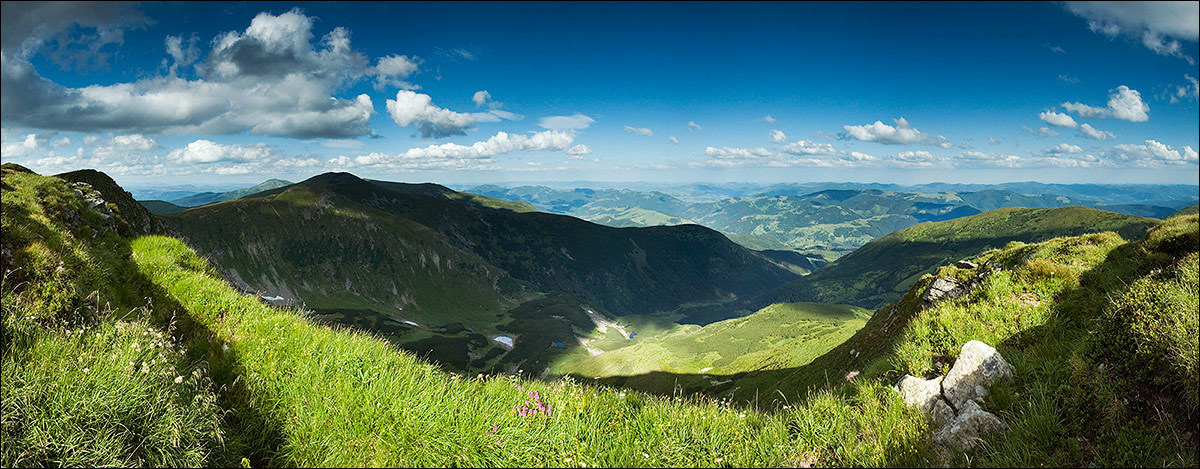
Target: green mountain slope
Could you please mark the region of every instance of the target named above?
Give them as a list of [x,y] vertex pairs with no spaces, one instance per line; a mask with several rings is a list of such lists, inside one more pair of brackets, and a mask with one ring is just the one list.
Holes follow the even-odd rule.
[[205,192],[172,200],[168,202],[176,205],[186,207],[192,207],[205,205],[213,203],[237,199],[246,196],[292,184],[291,182],[278,179],[270,179],[259,184],[249,187],[232,191],[218,193],[216,192]]
[[[880,309],[854,337],[806,365],[739,376],[712,376],[742,385],[724,389],[734,400],[688,396],[662,397],[564,380],[542,381],[510,376],[471,377],[447,373],[371,334],[322,326],[295,309],[273,307],[231,289],[206,261],[177,240],[159,235],[128,239],[64,181],[4,165],[3,176],[2,284],[0,464],[13,467],[81,465],[264,466],[812,466],[1197,466],[1197,268],[1200,222],[1195,215],[1171,217],[1136,243],[1105,233],[1007,246],[974,259],[980,268],[943,267],[937,277],[979,280],[971,293],[927,307],[921,298],[936,277],[923,277],[895,307]],[[1007,423],[1009,430],[964,453],[933,446],[929,422],[902,402],[891,386],[904,372],[925,376],[943,372],[966,340],[993,343],[1015,368],[1014,382],[993,385],[983,406]]]
[[[1001,247],[1012,241],[1035,242],[1057,237],[1104,231],[1115,231],[1128,238],[1137,238],[1158,221],[1082,207],[1065,207],[1049,209],[1006,208],[948,221],[922,223],[875,240],[810,275],[737,305],[742,311],[759,309],[773,303],[802,301],[847,304],[875,308],[900,298],[922,275],[932,272],[937,266],[974,256],[989,249]],[[706,307],[687,312],[687,320],[703,322],[735,313],[713,307]]]
[[[495,209],[484,203],[437,186],[369,182],[345,173],[332,173],[311,178],[295,187],[311,191],[299,205],[325,204],[331,207],[362,211],[363,216],[335,225],[328,225],[322,237],[344,230],[362,231],[362,225],[380,212],[416,223],[440,235],[439,241],[473,254],[519,280],[530,282],[541,292],[562,291],[619,315],[672,310],[685,303],[712,302],[756,293],[796,277],[760,255],[732,243],[715,231],[696,226],[615,229],[565,216],[537,212],[525,213]],[[217,205],[211,210],[215,217],[203,222],[197,221],[203,212],[189,211],[167,217],[171,220],[191,220],[180,231],[203,252],[216,248],[221,234],[214,231],[203,232],[202,224],[219,222],[221,214],[234,214],[235,205]],[[254,204],[287,193],[267,192],[262,197],[247,199],[243,203]],[[309,226],[308,222],[287,217],[300,226]],[[329,291],[344,283],[339,278]],[[308,282],[326,282],[312,277]]]

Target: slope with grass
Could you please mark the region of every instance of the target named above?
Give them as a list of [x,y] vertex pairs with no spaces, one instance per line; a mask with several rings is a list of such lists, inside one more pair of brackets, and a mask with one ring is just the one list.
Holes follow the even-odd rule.
[[[23,272],[19,283],[4,277],[1,402],[4,406],[0,456],[5,466],[83,465],[434,466],[776,466],[1117,465],[1196,466],[1196,278],[1200,223],[1195,215],[1172,217],[1139,242],[1126,242],[1113,232],[1008,246],[977,258],[978,264],[998,267],[968,295],[924,309],[920,298],[934,277],[923,277],[895,307],[880,309],[853,338],[804,366],[735,377],[746,386],[758,378],[761,411],[741,403],[746,390],[735,391],[733,401],[699,397],[661,397],[564,380],[544,381],[502,376],[468,377],[448,373],[396,348],[376,335],[318,325],[297,310],[273,307],[231,289],[210,265],[178,240],[155,235],[130,241],[120,236],[61,181],[4,167],[3,234],[6,272]],[[1007,421],[1011,429],[964,454],[931,447],[928,424],[890,388],[903,372],[921,375],[943,371],[963,342],[974,339],[994,344],[1016,368],[1015,382],[993,386],[985,407]],[[88,314],[92,288],[116,308]],[[945,267],[939,276],[979,278],[981,270]],[[118,325],[134,316],[147,314],[136,327]],[[850,381],[840,378],[847,371],[862,371]]]
[[[684,303],[711,302],[754,294],[796,277],[761,255],[734,244],[716,232],[697,226],[615,229],[564,216],[514,210],[523,207],[480,196],[457,193],[440,186],[365,181],[347,173],[332,173],[252,197],[165,216],[165,220],[193,245],[227,271],[237,271],[245,284],[268,293],[334,307],[348,307],[352,298],[384,298],[373,305],[403,311],[424,308],[442,316],[495,314],[496,308],[483,297],[489,288],[504,296],[512,297],[501,280],[506,276],[529,283],[539,292],[562,291],[615,314],[643,314],[673,309]],[[407,278],[419,266],[435,272],[458,272],[459,282],[420,282]],[[462,293],[449,294],[436,288],[454,289],[463,282],[475,282],[485,288],[463,287]],[[405,255],[405,245],[421,245],[431,253]],[[438,301],[463,304],[425,307]],[[381,269],[389,275],[376,277],[368,272]],[[402,301],[411,298],[422,295],[423,301]],[[273,267],[278,275],[262,275]]]
[[[638,335],[629,340],[611,340],[607,335],[598,333],[587,339],[594,354],[580,350],[558,359],[550,371],[555,374],[572,375],[587,378],[637,375],[657,372],[729,375],[751,371],[793,368],[806,364],[844,341],[862,327],[871,312],[853,306],[798,303],[772,305],[748,316],[721,321],[704,326],[655,323],[654,318],[624,317],[623,328]],[[673,383],[659,383],[658,387],[644,381],[621,384],[645,390],[670,390]]]
[[[826,303],[844,303],[870,308],[876,308],[898,299],[923,275],[931,272],[938,266],[977,255],[989,249],[1001,247],[1012,241],[1035,242],[1057,237],[1113,230],[1128,238],[1139,238],[1156,220],[1079,207],[1065,207],[1050,209],[1008,208],[948,221],[923,223],[879,238],[810,275],[734,306],[742,311],[759,309],[772,303],[806,301]],[[710,317],[731,314],[728,307],[725,311],[715,308],[700,308],[687,313],[692,321],[703,321]]]

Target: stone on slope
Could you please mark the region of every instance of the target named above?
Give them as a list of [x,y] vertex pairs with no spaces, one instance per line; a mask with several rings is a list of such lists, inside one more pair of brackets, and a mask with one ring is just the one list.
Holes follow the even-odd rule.
[[970,400],[980,400],[987,396],[987,387],[997,379],[1010,379],[1013,375],[1013,369],[994,348],[980,341],[972,340],[963,345],[959,356],[951,369],[945,377],[942,383],[943,394],[955,408],[961,408]]
[[1008,427],[995,415],[981,409],[976,401],[970,400],[965,403],[956,416],[950,423],[942,427],[934,436],[934,442],[945,446],[963,450],[973,447],[984,436],[990,433],[1004,430]]

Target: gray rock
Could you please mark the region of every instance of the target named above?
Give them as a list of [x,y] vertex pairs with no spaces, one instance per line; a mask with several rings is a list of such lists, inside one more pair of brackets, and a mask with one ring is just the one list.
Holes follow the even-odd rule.
[[986,397],[987,392],[986,388],[998,379],[1011,379],[1013,375],[1013,369],[994,348],[980,341],[972,340],[963,345],[959,356],[942,383],[944,395],[954,407],[960,408],[971,400],[980,400]]
[[972,262],[964,260],[961,260],[955,263],[956,267],[964,269],[974,269],[978,267],[978,265]]
[[924,304],[926,309],[931,308],[939,302],[956,298],[964,295],[968,293],[973,285],[967,284],[961,284],[953,278],[946,277],[936,278],[926,291],[923,297]]
[[995,432],[1004,431],[1007,427],[998,417],[991,413],[983,410],[975,401],[967,401],[951,422],[940,429],[934,436],[934,442],[942,445],[960,450],[966,450],[972,448],[983,436]]
[[1006,430],[1007,426],[995,415],[983,410],[978,403],[988,395],[987,386],[999,379],[1012,379],[1013,369],[994,348],[975,340],[965,343],[954,365],[946,376],[927,380],[909,375],[904,376],[895,386],[907,406],[917,407],[939,428],[934,437],[935,443],[960,450],[972,448],[983,436],[993,432]]

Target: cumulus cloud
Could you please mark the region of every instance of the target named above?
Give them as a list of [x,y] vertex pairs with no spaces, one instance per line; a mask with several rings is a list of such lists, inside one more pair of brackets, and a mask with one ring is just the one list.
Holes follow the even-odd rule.
[[768,135],[774,142],[778,143],[782,143],[786,141],[787,137],[785,133],[776,129],[772,129],[774,130],[769,131]]
[[751,149],[728,147],[711,147],[706,147],[705,153],[710,157],[721,159],[744,159],[765,158],[775,155],[765,148],[759,147]]
[[679,140],[675,137],[674,136],[670,136],[669,139],[668,139],[670,143],[675,144],[679,144]]
[[1196,78],[1185,74],[1185,80],[1187,83],[1183,85],[1172,85],[1174,89],[1170,94],[1169,98],[1171,103],[1177,103],[1186,100],[1196,101],[1200,95],[1200,84]]
[[580,113],[575,113],[574,115],[568,116],[552,116],[544,117],[539,120],[539,126],[549,130],[576,130],[588,128],[591,124],[595,122],[594,119]]
[[203,139],[190,142],[186,147],[173,150],[167,154],[167,159],[186,164],[196,164],[226,162],[251,162],[264,160],[275,155],[271,149],[264,144],[248,145],[224,145]]
[[473,94],[472,100],[477,107],[481,107],[485,105],[492,97],[490,93],[486,90],[481,90]]
[[935,137],[911,127],[907,120],[902,117],[893,120],[896,126],[891,126],[878,121],[873,124],[856,126],[850,125],[843,126],[846,136],[857,140],[887,144],[912,144],[919,143],[940,146],[944,148],[949,148],[954,146],[942,136]]
[[1094,118],[1103,119],[1109,117],[1136,122],[1143,122],[1149,119],[1148,114],[1150,110],[1148,105],[1144,103],[1139,92],[1123,85],[1110,92],[1107,107],[1096,107],[1077,102],[1065,102],[1060,105],[1069,112],[1074,112],[1082,118]]
[[703,131],[704,127],[700,126],[700,125],[693,121],[688,121],[687,126],[690,130],[694,130]]
[[1182,46],[1176,38],[1196,42],[1200,37],[1200,6],[1195,2],[1069,2],[1064,5],[1067,10],[1087,20],[1089,27],[1092,31],[1111,37],[1123,35],[1137,41],[1157,54],[1178,57],[1194,64],[1194,60],[1183,52]]
[[592,152],[591,148],[586,145],[582,144],[576,144],[564,150],[566,154],[573,156],[579,156],[591,154]]
[[415,57],[411,58],[405,55],[393,55],[378,58],[375,66],[370,70],[375,77],[374,88],[378,91],[382,91],[389,87],[409,90],[418,89],[420,87],[405,80],[418,70],[420,59]]
[[5,158],[19,158],[34,155],[39,150],[40,144],[35,134],[27,134],[24,138],[16,141],[4,142],[0,148],[0,154]]
[[772,123],[776,122],[776,119],[772,117],[772,116],[768,114],[762,118],[762,120],[768,123]]
[[640,135],[648,137],[653,137],[653,131],[648,128],[638,128],[626,125],[623,130],[630,132]]
[[1143,145],[1123,144],[1116,145],[1109,153],[1110,157],[1134,166],[1147,167],[1158,167],[1170,165],[1197,164],[1197,151],[1190,146],[1179,148],[1170,146],[1151,139],[1145,141]]
[[1066,143],[1062,143],[1054,147],[1046,149],[1043,153],[1052,154],[1057,154],[1080,153],[1084,150],[1080,146],[1073,145]]
[[1116,139],[1115,135],[1111,132],[1098,130],[1086,123],[1079,125],[1080,133],[1087,138],[1097,140]]
[[1052,129],[1048,127],[1041,127],[1038,129],[1034,129],[1027,126],[1023,126],[1022,129],[1027,133],[1039,137],[1050,137],[1059,136],[1060,134]]
[[386,101],[386,107],[393,120],[401,126],[417,125],[423,138],[465,135],[465,131],[476,125],[476,118],[470,114],[456,112],[432,105],[432,98],[428,95],[406,90],[402,90],[397,93],[396,99],[390,99]]
[[1078,128],[1078,123],[1069,115],[1064,113],[1060,113],[1050,110],[1039,113],[1039,118],[1048,124],[1059,127]]
[[838,153],[832,144],[819,143],[807,140],[800,140],[780,148],[783,152],[795,155],[833,155]]
[[329,160],[329,165],[345,167],[357,165],[362,166],[380,166],[400,170],[437,169],[483,169],[483,164],[490,162],[492,157],[518,151],[541,151],[552,150],[577,152],[568,154],[579,155],[583,151],[591,151],[584,145],[574,145],[574,134],[570,132],[554,131],[544,131],[529,135],[509,134],[501,131],[487,140],[468,145],[450,143],[410,149],[402,153],[396,154],[375,152],[365,155],[353,157],[342,156]]
[[1133,90],[1122,84],[1111,94],[1108,104],[1112,117],[1133,122],[1144,122],[1148,120],[1149,107],[1142,101],[1140,93],[1136,90]]
[[[28,60],[16,54],[3,54],[1,96],[4,122],[9,125],[58,130],[224,135],[245,132],[253,134],[298,138],[351,138],[370,134],[369,117],[375,112],[370,98],[365,94],[348,99],[332,95],[360,78],[375,74],[364,55],[350,48],[349,31],[338,27],[314,43],[311,18],[294,9],[278,16],[260,12],[245,30],[227,32],[214,39],[208,56],[195,66],[199,79],[184,79],[171,73],[126,83],[69,88],[42,77]],[[167,52],[180,63],[190,60],[184,42],[168,41]],[[28,40],[5,39],[9,42],[27,44]],[[5,35],[10,17],[5,14]]]

